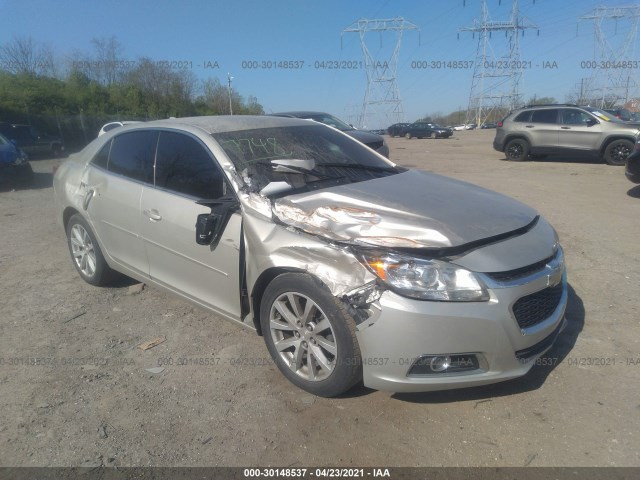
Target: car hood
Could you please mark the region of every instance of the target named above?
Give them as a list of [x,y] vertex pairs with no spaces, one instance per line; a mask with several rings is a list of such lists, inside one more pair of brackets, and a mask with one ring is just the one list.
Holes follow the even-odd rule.
[[364,131],[355,129],[353,130],[347,130],[342,133],[344,133],[361,142],[368,145],[369,144],[383,141],[383,138],[379,135]]
[[363,245],[405,248],[421,248],[444,249],[472,244],[517,231],[531,225],[539,215],[535,210],[513,199],[486,189],[446,177],[416,170],[409,170],[399,174],[353,184],[337,186],[320,191],[289,196],[276,200],[273,204],[273,213],[283,223],[331,240]]

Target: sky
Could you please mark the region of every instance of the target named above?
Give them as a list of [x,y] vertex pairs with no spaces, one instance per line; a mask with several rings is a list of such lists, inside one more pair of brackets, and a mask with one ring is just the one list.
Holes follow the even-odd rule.
[[[115,36],[123,47],[123,58],[134,61],[143,56],[190,69],[200,80],[216,76],[225,84],[229,73],[233,78],[232,85],[242,96],[255,95],[267,113],[291,110],[317,110],[329,112],[354,124],[362,108],[367,80],[359,34],[342,31],[360,19],[381,19],[402,17],[420,29],[403,31],[398,60],[396,80],[406,120],[412,121],[428,114],[448,113],[468,105],[478,37],[459,29],[472,26],[480,16],[481,0],[279,0],[191,1],[105,0],[100,2],[81,0],[0,0],[0,44],[10,41],[15,36],[28,36],[51,47],[58,62],[64,62],[73,51],[92,52],[91,39]],[[600,5],[621,5],[607,0],[519,0],[520,15],[538,28],[526,30],[520,40],[520,59],[527,64],[519,87],[524,99],[549,96],[562,101],[579,87],[581,78],[592,74],[583,62],[593,60],[596,45],[593,22],[577,20]],[[386,62],[397,44],[394,32],[368,32],[364,40],[375,61]],[[629,18],[602,24],[611,46],[621,45],[631,25]],[[508,20],[513,0],[486,0],[491,20]],[[497,56],[507,51],[504,33],[496,32],[490,43]],[[382,128],[384,120],[370,116],[368,128]],[[639,53],[635,41],[629,60]],[[337,62],[339,66],[356,68],[326,68]],[[284,68],[285,63],[299,68]],[[640,73],[640,66],[631,73]]]

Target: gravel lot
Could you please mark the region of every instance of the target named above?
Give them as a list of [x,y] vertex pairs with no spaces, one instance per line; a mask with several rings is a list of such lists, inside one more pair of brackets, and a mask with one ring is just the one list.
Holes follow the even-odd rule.
[[[399,395],[360,388],[339,399],[317,398],[293,387],[270,363],[262,338],[157,289],[149,287],[137,293],[126,280],[111,288],[95,288],[83,282],[74,270],[52,204],[51,169],[59,160],[33,160],[37,174],[33,188],[0,193],[0,466],[77,466],[82,465],[175,466],[640,466],[640,340],[638,302],[640,221],[640,190],[626,180],[622,169],[579,159],[556,158],[512,164],[491,147],[494,130],[458,132],[448,140],[389,139],[392,157],[398,163],[451,176],[508,194],[538,209],[557,228],[565,249],[571,288],[568,328],[552,351],[524,378],[487,387],[436,393]],[[162,336],[166,341],[144,352],[136,346]],[[160,374],[146,371],[168,357],[174,360]]]

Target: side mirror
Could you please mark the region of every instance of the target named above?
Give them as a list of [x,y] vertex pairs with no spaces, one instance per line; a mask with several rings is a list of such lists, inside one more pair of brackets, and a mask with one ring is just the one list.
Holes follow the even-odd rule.
[[217,223],[219,216],[212,214],[202,214],[198,215],[197,219],[196,228],[196,243],[200,245],[210,245],[213,240],[215,232],[215,227]]
[[211,212],[207,214],[199,214],[197,220],[195,228],[196,232],[196,243],[200,245],[210,245],[215,248],[231,216],[239,207],[238,200],[234,197],[223,197],[218,199],[206,199],[197,201],[196,203],[210,208]]
[[590,127],[598,123],[595,119],[591,118],[589,118],[586,122],[586,126],[589,127]]

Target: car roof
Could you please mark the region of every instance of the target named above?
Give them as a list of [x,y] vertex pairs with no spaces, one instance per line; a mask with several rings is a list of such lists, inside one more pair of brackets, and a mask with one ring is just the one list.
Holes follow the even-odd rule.
[[307,121],[294,118],[288,118],[263,115],[259,116],[241,115],[221,115],[217,116],[206,116],[175,118],[145,122],[137,124],[130,124],[128,128],[171,127],[191,126],[199,128],[210,134],[216,133],[263,128],[274,128],[301,125],[308,125]]
[[300,118],[315,116],[322,115],[332,115],[326,112],[316,111],[291,111],[287,112],[281,112],[269,114],[269,116],[287,116],[291,117]]

